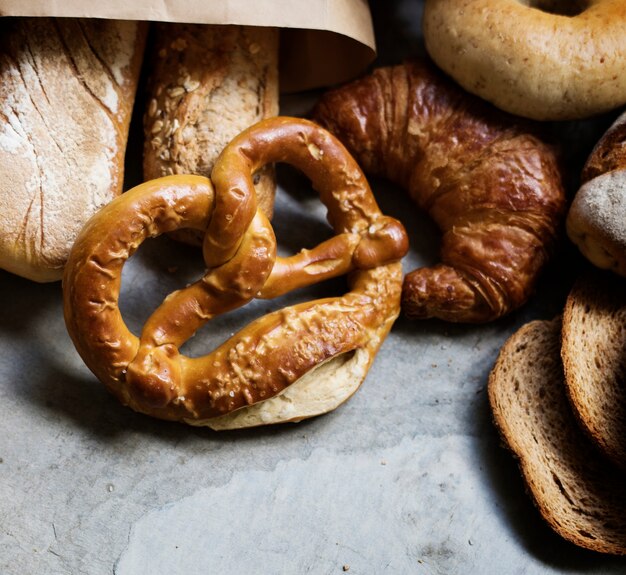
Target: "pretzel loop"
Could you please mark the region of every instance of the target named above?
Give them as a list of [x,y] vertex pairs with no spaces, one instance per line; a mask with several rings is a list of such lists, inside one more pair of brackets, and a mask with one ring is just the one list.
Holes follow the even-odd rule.
[[[87,365],[125,405],[154,416],[197,423],[272,398],[317,365],[337,355],[361,349],[374,353],[399,312],[401,273],[399,260],[408,249],[406,235],[398,221],[381,214],[361,171],[343,147],[329,133],[308,121],[277,117],[257,124],[234,139],[219,157],[210,180],[197,176],[170,176],[142,184],[110,203],[88,223],[74,245],[64,276],[64,310],[69,333]],[[206,231],[202,250],[208,272],[194,284],[170,294],[148,319],[139,338],[130,332],[122,319],[118,304],[122,266],[144,239],[185,227]],[[252,178],[255,171],[270,162],[288,162],[308,176],[328,210],[328,218],[337,235],[315,247],[286,258],[276,257],[276,237],[266,217],[257,207]],[[243,305],[255,297],[272,298],[302,286],[350,272],[350,291],[343,296],[299,304],[262,317],[240,331],[211,353],[199,358],[185,357],[178,348],[211,318]]]

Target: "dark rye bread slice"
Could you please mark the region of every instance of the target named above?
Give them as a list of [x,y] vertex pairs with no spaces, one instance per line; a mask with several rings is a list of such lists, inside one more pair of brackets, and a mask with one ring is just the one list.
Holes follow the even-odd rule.
[[577,425],[566,396],[560,352],[561,322],[559,318],[552,321],[535,321],[527,324],[510,337],[503,347],[489,378],[488,392],[494,420],[504,440],[517,459],[526,485],[542,516],[554,530],[567,540],[582,547],[600,552],[622,555],[626,554],[626,477],[617,471],[594,447]]
[[575,413],[581,425],[607,456],[617,465],[626,470],[626,280],[609,273],[593,270],[581,277],[572,288],[566,302],[563,318],[561,357],[563,361],[568,394]]

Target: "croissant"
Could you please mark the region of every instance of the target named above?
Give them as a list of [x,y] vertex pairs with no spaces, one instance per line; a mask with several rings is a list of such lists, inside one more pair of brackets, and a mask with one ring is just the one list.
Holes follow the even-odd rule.
[[408,318],[438,318],[450,321],[479,323],[493,320],[521,306],[531,295],[539,275],[554,250],[566,202],[556,149],[538,134],[538,126],[497,110],[489,104],[462,91],[427,62],[418,61],[396,66],[376,69],[371,75],[325,93],[312,111],[313,119],[334,133],[346,146],[366,173],[387,178],[408,191],[413,201],[430,216],[442,231],[441,264],[414,270],[403,278],[402,310]]

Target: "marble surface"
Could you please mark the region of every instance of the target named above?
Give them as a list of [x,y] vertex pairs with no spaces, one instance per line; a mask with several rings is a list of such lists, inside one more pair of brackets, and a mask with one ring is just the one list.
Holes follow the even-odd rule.
[[[592,554],[566,543],[545,526],[526,495],[513,460],[502,447],[491,423],[485,387],[487,376],[502,343],[517,327],[532,318],[550,318],[561,310],[568,289],[583,263],[574,250],[564,245],[527,307],[487,326],[462,326],[433,321],[412,323],[400,318],[383,346],[364,385],[350,401],[331,414],[301,423],[256,430],[219,433],[151,419],[120,406],[82,364],[64,328],[60,284],[38,285],[0,271],[0,300],[4,302],[0,323],[0,574],[106,575],[236,573],[240,574],[425,573],[537,574],[556,573],[613,574],[626,572],[625,560]],[[163,237],[145,244],[125,267],[121,305],[129,325],[136,330],[164,295],[202,272],[198,254]],[[276,230],[286,252],[329,234],[318,201],[300,176],[282,169]],[[378,181],[372,183],[384,211],[401,217],[411,232],[411,251],[403,263],[406,270],[436,260],[437,235],[431,223],[415,212],[401,192]],[[380,32],[381,64],[418,50],[420,2],[403,2],[373,4],[380,31],[391,23],[403,32],[392,39]],[[203,354],[252,318],[288,303],[343,289],[339,281],[271,302],[259,302],[215,321],[185,346],[190,356]],[[289,97],[283,103],[283,112],[304,109],[306,99]],[[581,153],[586,152],[592,139],[580,139]]]

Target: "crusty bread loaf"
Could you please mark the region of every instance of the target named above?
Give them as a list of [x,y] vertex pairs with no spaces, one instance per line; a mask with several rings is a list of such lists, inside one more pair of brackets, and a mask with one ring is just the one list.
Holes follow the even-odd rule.
[[[246,128],[265,118],[278,115],[278,30],[273,28],[170,23],[155,25],[146,113],[144,117],[145,142],[144,147],[144,176],[146,180],[173,174],[196,174],[209,177],[216,159],[227,143]],[[262,168],[257,175],[256,188],[260,206],[270,218],[272,214],[275,184],[272,165]]]
[[567,299],[563,319],[562,342],[562,356],[568,392],[573,408],[582,426],[609,458],[622,468],[626,468],[626,280],[597,270],[579,278],[573,287]]
[[488,390],[494,420],[504,440],[518,460],[525,482],[542,516],[557,533],[574,544],[596,551],[621,555],[626,553],[626,477],[618,472],[595,448],[578,426],[569,405],[564,385],[560,349],[561,318],[550,321],[535,321],[525,325],[506,342],[490,375]]
[[36,281],[51,281],[59,279],[73,241],[87,219],[122,191],[125,147],[146,35],[146,24],[119,21],[41,18],[1,18],[0,24],[0,267]]
[[595,146],[583,169],[581,177],[582,185],[576,194],[567,216],[566,224],[568,236],[579,248],[582,254],[598,268],[609,269],[622,276],[626,276],[626,113],[623,113],[614,123]]

